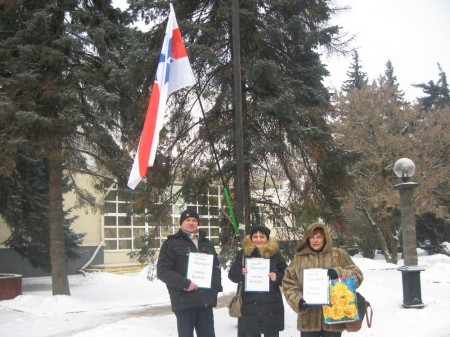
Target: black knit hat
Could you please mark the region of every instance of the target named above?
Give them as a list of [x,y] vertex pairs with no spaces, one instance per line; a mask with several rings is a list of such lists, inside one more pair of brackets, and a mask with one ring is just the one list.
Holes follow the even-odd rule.
[[267,238],[268,241],[270,237],[270,229],[264,226],[259,225],[255,226],[252,226],[250,229],[250,236],[254,236],[252,235],[256,233],[256,232],[260,232],[264,234]]
[[198,222],[199,220],[199,215],[196,211],[188,209],[187,209],[181,213],[180,218],[180,222],[179,220],[180,225],[181,225],[183,221],[187,218],[192,217],[197,219]]

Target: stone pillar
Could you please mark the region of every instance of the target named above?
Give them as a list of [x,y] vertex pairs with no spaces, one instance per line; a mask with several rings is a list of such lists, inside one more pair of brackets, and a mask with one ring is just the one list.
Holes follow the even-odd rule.
[[402,235],[402,245],[404,261],[404,266],[397,269],[402,272],[403,296],[403,308],[423,308],[424,304],[422,303],[421,294],[420,271],[424,270],[424,268],[418,267],[416,231],[416,225],[414,203],[413,190],[418,187],[418,184],[414,182],[406,182],[395,185],[393,188],[399,190],[400,194],[401,225]]

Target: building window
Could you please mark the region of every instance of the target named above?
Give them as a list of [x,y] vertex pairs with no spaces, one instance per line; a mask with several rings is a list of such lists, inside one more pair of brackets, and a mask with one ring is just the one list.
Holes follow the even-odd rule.
[[103,231],[106,251],[128,251],[139,249],[139,240],[134,240],[147,234],[150,238],[149,245],[153,248],[160,248],[162,244],[167,238],[167,236],[176,233],[179,229],[179,224],[180,214],[187,208],[196,210],[200,216],[200,223],[199,228],[206,233],[206,236],[218,247],[220,243],[220,235],[219,218],[221,206],[220,187],[211,187],[188,202],[184,202],[181,198],[171,205],[171,214],[165,219],[155,223],[143,215],[133,214],[132,209],[132,205],[121,197],[121,192],[114,187],[109,190],[105,198],[103,218]]
[[180,198],[176,203],[172,205],[172,211],[173,221],[176,231],[178,231],[180,214],[187,208],[195,210],[200,216],[199,229],[205,232],[208,239],[212,241],[217,248],[220,244],[220,232],[221,230],[219,224],[220,211],[222,207],[221,202],[221,189],[217,186],[211,186],[201,193],[200,193],[186,203]]
[[274,227],[284,227],[286,226],[286,222],[284,220],[285,216],[284,212],[285,213],[280,207],[275,207],[274,210]]
[[113,190],[106,195],[104,208],[103,221],[103,226],[105,246],[105,250],[119,251],[122,250],[131,250],[136,249],[134,238],[144,235],[148,230],[147,224],[138,216],[132,216],[132,210],[131,203],[123,200],[120,195],[120,191]]

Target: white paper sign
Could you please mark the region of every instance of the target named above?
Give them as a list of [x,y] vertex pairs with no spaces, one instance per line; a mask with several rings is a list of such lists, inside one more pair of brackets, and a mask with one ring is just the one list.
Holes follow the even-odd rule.
[[270,280],[269,276],[270,268],[270,259],[258,258],[246,258],[246,265],[247,273],[245,276],[245,291],[252,291],[269,292],[270,288]]
[[329,304],[329,278],[327,274],[327,269],[315,268],[309,269],[303,269],[303,298],[307,305],[322,305]]
[[200,288],[211,288],[211,284],[213,267],[214,254],[196,253],[192,253],[192,251],[189,255],[189,260],[188,264],[187,277],[189,279],[196,284]]

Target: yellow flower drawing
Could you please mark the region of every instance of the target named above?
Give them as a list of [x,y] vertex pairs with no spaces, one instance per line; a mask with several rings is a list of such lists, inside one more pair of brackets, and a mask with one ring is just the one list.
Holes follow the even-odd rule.
[[337,282],[336,284],[330,286],[330,306],[323,306],[323,313],[326,320],[330,321],[330,319],[334,321],[352,320],[356,317],[357,313],[357,309],[355,301],[355,297],[354,293],[349,289],[345,283],[341,282]]

